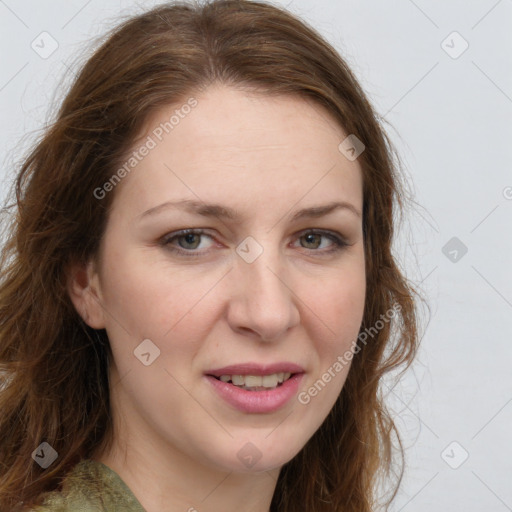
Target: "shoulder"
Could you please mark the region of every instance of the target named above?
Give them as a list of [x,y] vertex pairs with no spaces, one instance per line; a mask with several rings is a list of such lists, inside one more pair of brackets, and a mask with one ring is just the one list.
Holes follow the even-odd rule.
[[102,463],[87,459],[78,463],[64,478],[61,490],[44,494],[42,504],[23,512],[144,512],[143,508],[126,485],[116,473]]

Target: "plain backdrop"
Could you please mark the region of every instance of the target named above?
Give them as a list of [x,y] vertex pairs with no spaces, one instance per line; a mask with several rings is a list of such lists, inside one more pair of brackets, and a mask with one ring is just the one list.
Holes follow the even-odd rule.
[[[356,1],[340,0],[285,0],[279,3],[311,24],[333,44],[348,61],[379,113],[389,123],[388,132],[400,153],[417,206],[411,209],[396,244],[396,252],[410,280],[426,295],[430,308],[430,321],[424,320],[424,334],[418,360],[400,383],[388,392],[388,398],[404,440],[407,467],[403,484],[392,510],[422,512],[461,510],[472,512],[512,510],[512,444],[510,438],[512,422],[512,275],[510,264],[512,249],[512,127],[512,0],[499,0],[429,2],[425,0]],[[88,55],[89,41],[114,25],[118,16],[139,12],[160,2],[124,0],[0,0],[0,149],[1,153],[0,194],[3,198],[24,150],[31,144],[60,100],[78,61]]]

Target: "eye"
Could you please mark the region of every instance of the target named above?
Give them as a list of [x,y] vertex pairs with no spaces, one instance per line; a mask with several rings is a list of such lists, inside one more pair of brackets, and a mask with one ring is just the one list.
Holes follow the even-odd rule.
[[161,239],[160,244],[169,250],[179,254],[183,254],[187,256],[200,256],[205,251],[196,251],[196,249],[206,249],[210,246],[206,247],[202,246],[202,239],[207,238],[213,238],[200,229],[187,229],[167,235]]
[[[309,230],[299,235],[298,240],[303,248],[317,252],[328,253],[337,251],[348,245],[343,238],[339,235],[329,231]],[[323,242],[327,241],[327,245]],[[327,249],[325,250],[326,245]]]
[[[165,235],[158,243],[167,250],[179,255],[187,257],[199,257],[205,255],[214,244],[203,243],[205,239],[209,239],[213,242],[214,238],[201,229],[187,229]],[[341,250],[345,247],[349,245],[341,235],[334,232],[309,229],[311,230],[300,232],[295,241],[300,243],[300,247],[318,254],[330,254]]]

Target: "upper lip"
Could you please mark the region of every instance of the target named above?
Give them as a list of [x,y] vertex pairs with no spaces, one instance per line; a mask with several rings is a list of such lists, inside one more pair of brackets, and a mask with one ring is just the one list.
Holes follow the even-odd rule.
[[219,377],[223,375],[247,375],[262,376],[280,373],[292,373],[290,374],[304,373],[304,370],[301,366],[294,363],[286,362],[278,362],[264,365],[253,363],[244,363],[231,365],[216,369],[205,371],[206,375],[210,375],[215,377]]

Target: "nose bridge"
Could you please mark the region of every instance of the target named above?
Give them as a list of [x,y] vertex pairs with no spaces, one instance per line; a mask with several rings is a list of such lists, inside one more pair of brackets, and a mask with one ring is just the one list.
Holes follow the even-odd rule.
[[[278,276],[283,273],[281,256],[278,248],[273,246],[268,236],[264,245],[252,240],[248,240],[244,249],[248,247],[252,254],[253,260],[241,258],[242,261],[238,261],[238,276],[245,285],[252,296],[262,296],[267,300],[282,300],[288,295],[285,290],[284,284]],[[259,247],[255,245],[258,243]]]
[[242,278],[250,288],[253,296],[261,295],[267,300],[284,299],[287,294],[281,277],[283,273],[278,259],[266,257],[262,255],[258,260],[250,264],[242,265],[241,272]]
[[[256,332],[264,339],[271,339],[277,337],[298,321],[298,314],[293,301],[293,295],[286,282],[287,272],[278,246],[267,237],[265,243],[256,245],[255,240],[247,240],[238,246],[247,251],[239,253],[232,277],[237,291],[233,297],[237,304],[232,304],[234,313],[231,318],[236,324],[236,328],[245,328]],[[244,258],[246,254],[251,254],[250,258]]]

